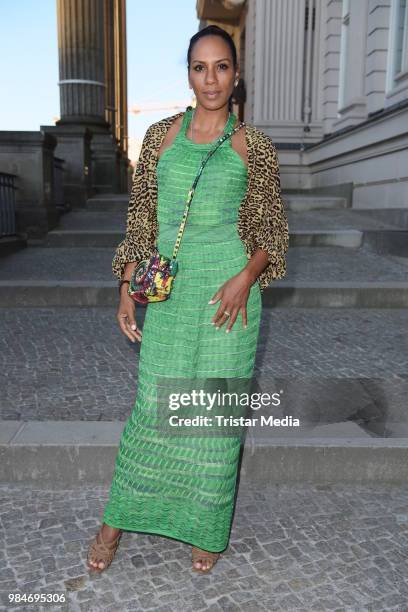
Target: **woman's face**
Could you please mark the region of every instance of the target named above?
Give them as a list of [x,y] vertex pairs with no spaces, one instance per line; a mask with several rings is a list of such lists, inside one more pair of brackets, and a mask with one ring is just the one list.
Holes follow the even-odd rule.
[[191,52],[189,76],[189,83],[193,89],[197,100],[197,104],[209,109],[218,109],[228,104],[228,100],[234,88],[234,82],[238,75],[238,71],[234,69],[231,52],[228,44],[219,36],[208,35],[202,38],[195,43]]

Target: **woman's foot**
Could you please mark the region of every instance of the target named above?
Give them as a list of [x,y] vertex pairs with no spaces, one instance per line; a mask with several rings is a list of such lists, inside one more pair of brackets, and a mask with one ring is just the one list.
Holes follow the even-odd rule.
[[87,560],[89,568],[100,572],[107,568],[111,563],[116,552],[122,532],[122,530],[117,528],[111,527],[103,523],[101,528],[91,542],[89,547]]
[[221,553],[207,551],[196,547],[192,547],[192,561],[193,565],[192,569],[202,573],[206,573],[210,571],[217,561],[221,554]]

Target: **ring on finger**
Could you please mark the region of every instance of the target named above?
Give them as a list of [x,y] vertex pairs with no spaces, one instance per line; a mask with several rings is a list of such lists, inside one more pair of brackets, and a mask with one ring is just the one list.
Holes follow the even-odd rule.
[[226,311],[223,312],[228,316],[230,316],[230,313]]

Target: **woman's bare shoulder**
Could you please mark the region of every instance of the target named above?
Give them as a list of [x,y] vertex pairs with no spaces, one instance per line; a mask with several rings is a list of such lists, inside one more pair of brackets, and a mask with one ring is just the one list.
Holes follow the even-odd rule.
[[175,118],[169,125],[165,135],[158,152],[158,156],[159,158],[166,149],[171,146],[179,131],[183,120],[183,114]]
[[[248,155],[246,138],[245,129],[245,125],[243,128],[239,129],[236,133],[232,135],[231,140],[231,145],[235,152],[239,155],[246,166],[248,166]],[[239,123],[239,121],[235,124]]]

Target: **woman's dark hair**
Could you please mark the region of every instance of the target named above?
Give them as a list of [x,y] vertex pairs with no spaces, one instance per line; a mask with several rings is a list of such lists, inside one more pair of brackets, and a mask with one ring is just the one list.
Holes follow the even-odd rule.
[[[210,25],[198,31],[198,32],[191,37],[187,53],[187,62],[188,70],[190,70],[191,58],[192,50],[196,42],[205,36],[215,35],[222,37],[228,45],[231,52],[234,69],[236,69],[237,65],[237,53],[235,44],[232,38],[228,32],[216,25]],[[232,94],[231,94],[228,105],[230,112],[232,109]]]

